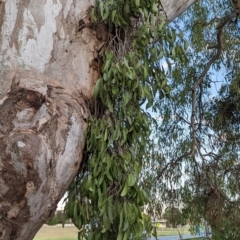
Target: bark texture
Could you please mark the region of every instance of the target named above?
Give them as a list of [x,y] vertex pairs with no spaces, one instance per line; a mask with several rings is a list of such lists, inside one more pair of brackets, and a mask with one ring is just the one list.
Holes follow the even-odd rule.
[[[57,204],[78,171],[81,161],[84,144],[84,132],[87,127],[87,119],[89,115],[89,108],[95,83],[99,77],[99,64],[97,53],[104,40],[105,29],[98,27],[98,31],[88,28],[84,28],[79,31],[79,22],[89,22],[89,10],[95,0],[6,0],[0,2],[0,96],[0,240],[25,240],[32,239],[41,226],[55,210]],[[192,4],[194,0],[164,0],[163,3],[168,19],[171,20]],[[182,7],[185,2],[186,6]]]
[[170,21],[171,21],[181,14],[182,13],[187,9],[194,3],[198,1],[196,0],[163,0],[161,1],[165,14],[166,14],[166,18]]
[[0,11],[1,21],[0,19],[1,36],[0,49],[1,53],[0,60],[0,148],[0,240],[12,239],[25,240],[32,239],[38,230],[55,210],[57,204],[78,171],[84,145],[84,132],[87,126],[87,119],[89,114],[88,105],[91,98],[93,86],[98,78],[98,70],[95,66],[94,50],[100,42],[97,38],[94,30],[85,28],[79,33],[78,24],[80,19],[88,18],[88,8],[94,3],[90,1],[56,0],[33,0],[9,0],[1,3]]

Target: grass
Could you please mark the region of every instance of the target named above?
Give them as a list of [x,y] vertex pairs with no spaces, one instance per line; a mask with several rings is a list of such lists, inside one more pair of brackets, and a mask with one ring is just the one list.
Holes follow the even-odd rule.
[[190,238],[192,239],[187,239],[190,240],[205,240],[205,238]]
[[73,226],[65,226],[63,229],[62,225],[60,225],[50,226],[44,225],[38,232],[35,237],[34,240],[77,240],[78,232],[77,228]]
[[190,238],[185,239],[187,240],[206,240],[206,238],[204,237],[194,237]]
[[177,229],[169,228],[163,228],[163,230],[158,230],[157,233],[158,236],[166,236],[175,235],[179,235],[179,231],[181,235],[184,234],[190,234],[189,229],[190,228],[175,228]]
[[[77,240],[78,231],[77,228],[72,225],[67,225],[63,228],[62,229],[62,225],[58,225],[52,226],[43,225],[43,226],[36,235],[34,239],[35,240]],[[159,230],[157,231],[157,235],[159,236],[163,236],[178,235],[178,233],[177,229],[176,229],[168,228],[170,229]],[[180,234],[189,234],[188,228],[178,228]],[[201,238],[197,238],[198,240],[202,240]],[[191,239],[193,240],[195,238]]]

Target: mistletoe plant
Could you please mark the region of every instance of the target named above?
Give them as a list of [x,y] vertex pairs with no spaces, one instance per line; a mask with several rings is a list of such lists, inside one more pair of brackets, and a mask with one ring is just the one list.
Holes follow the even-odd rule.
[[[150,145],[151,125],[153,121],[151,115],[145,110],[152,107],[154,97],[160,97],[169,96],[170,88],[167,83],[167,77],[170,73],[173,62],[177,60],[186,61],[185,52],[186,44],[182,38],[182,33],[176,31],[167,25],[160,1],[154,0],[147,1],[143,0],[97,0],[96,4],[91,13],[92,22],[104,24],[108,30],[108,40],[100,53],[103,60],[103,64],[100,77],[96,84],[94,92],[94,106],[86,135],[85,160],[81,170],[69,189],[65,210],[67,218],[71,218],[73,222],[79,229],[79,239],[115,239],[119,240],[134,239],[141,239],[144,229],[149,236],[154,228],[149,221],[145,221],[142,213],[143,207],[149,200],[145,191],[140,188],[139,182],[143,163],[147,158]],[[167,70],[162,66],[161,61],[167,62],[168,66]]]

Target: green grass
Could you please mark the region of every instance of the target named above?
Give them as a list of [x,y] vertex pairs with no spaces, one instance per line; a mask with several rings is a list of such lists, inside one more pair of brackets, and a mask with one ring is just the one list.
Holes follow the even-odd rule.
[[169,228],[163,228],[163,230],[157,230],[157,235],[160,236],[166,236],[175,235],[179,235],[179,231],[181,235],[184,234],[190,234],[189,229],[190,228],[175,228],[177,229]]
[[205,238],[190,238],[192,239],[187,239],[190,240],[205,240]]
[[61,225],[50,226],[44,225],[35,236],[34,240],[77,240],[78,232],[77,228],[73,226],[65,226],[63,229]]
[[76,238],[72,238],[60,237],[45,237],[47,238],[43,237],[37,237],[37,236],[33,239],[36,240],[77,240],[77,236]]
[[202,237],[195,237],[191,238],[187,238],[186,240],[206,240],[206,238]]
[[[67,225],[63,229],[61,225],[50,226],[44,225],[35,236],[34,240],[77,240],[78,231],[77,228],[72,225],[71,226]],[[177,235],[179,234],[177,230],[178,229],[171,229],[173,228],[167,229],[162,228],[165,230],[158,230],[157,232],[158,236],[164,236]],[[180,234],[189,234],[188,228],[178,228]],[[198,238],[198,240],[203,240],[200,238]]]

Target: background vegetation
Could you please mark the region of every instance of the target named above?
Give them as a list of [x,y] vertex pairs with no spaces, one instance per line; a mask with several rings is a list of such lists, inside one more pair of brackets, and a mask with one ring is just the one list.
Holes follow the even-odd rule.
[[[160,2],[154,0],[148,1],[106,0],[98,1],[91,14],[92,20],[97,27],[101,23],[106,29],[109,36],[99,55],[103,62],[101,76],[95,87],[93,107],[88,130],[84,161],[79,173],[69,190],[65,212],[67,218],[71,218],[76,226],[80,229],[79,238],[87,237],[87,233],[82,226],[91,224],[89,239],[128,239],[132,236],[139,240],[144,230],[150,235],[154,229],[145,220],[142,214],[143,206],[151,216],[160,217],[167,206],[166,215],[174,226],[181,222],[189,221],[194,227],[205,221],[212,227],[213,239],[240,239],[239,227],[239,166],[239,97],[240,91],[239,68],[239,22],[238,17],[239,9],[234,6],[231,1],[221,0],[200,0],[180,18],[170,24],[165,23]],[[181,213],[174,211],[179,208]]]

